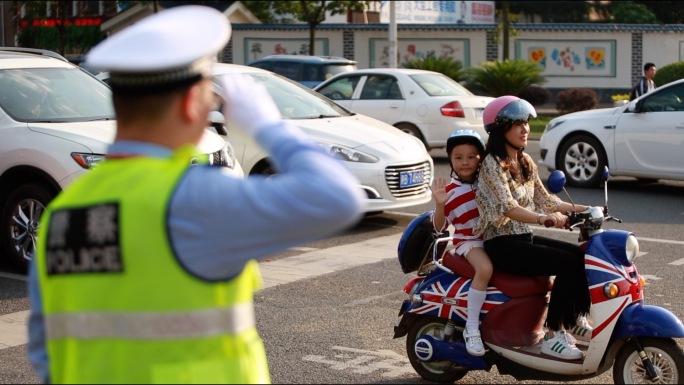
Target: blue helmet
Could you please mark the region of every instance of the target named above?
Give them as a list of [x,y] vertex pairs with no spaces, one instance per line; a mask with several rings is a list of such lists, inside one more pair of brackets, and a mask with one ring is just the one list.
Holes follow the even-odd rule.
[[460,129],[452,133],[447,140],[446,148],[447,156],[450,156],[451,152],[455,146],[462,144],[471,144],[476,146],[481,156],[484,156],[485,150],[485,144],[483,140],[479,134],[475,131],[471,129]]

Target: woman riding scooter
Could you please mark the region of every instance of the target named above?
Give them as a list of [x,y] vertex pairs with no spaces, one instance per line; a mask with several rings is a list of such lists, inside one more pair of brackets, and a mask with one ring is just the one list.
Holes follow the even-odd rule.
[[584,253],[577,245],[532,234],[529,224],[542,224],[548,222],[559,228],[565,228],[566,219],[564,211],[585,211],[589,206],[575,205],[561,201],[558,197],[549,193],[541,181],[534,161],[525,151],[530,130],[528,120],[537,116],[534,107],[524,100],[513,96],[501,96],[489,103],[483,112],[483,121],[489,137],[486,148],[486,154],[480,169],[479,187],[476,196],[481,216],[475,231],[483,235],[485,250],[490,257],[495,270],[517,275],[555,276],[546,322],[549,331],[542,344],[542,353],[563,359],[572,360],[582,358],[582,352],[575,346],[574,339],[564,331],[571,328],[579,339],[591,333],[591,328],[584,317],[589,312],[590,302],[584,265]]

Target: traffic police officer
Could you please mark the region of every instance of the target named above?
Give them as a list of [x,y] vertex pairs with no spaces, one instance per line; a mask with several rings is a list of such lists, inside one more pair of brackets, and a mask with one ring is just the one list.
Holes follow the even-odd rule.
[[363,196],[356,180],[342,163],[332,158],[289,122],[284,120],[263,85],[250,78],[233,76],[219,81],[225,99],[223,112],[228,122],[249,134],[269,153],[280,174],[273,178],[257,177],[238,178],[219,167],[189,166],[216,100],[210,77],[213,60],[229,40],[230,26],[223,14],[209,7],[193,5],[173,7],[146,18],[107,39],[90,51],[85,61],[92,68],[109,72],[117,121],[117,134],[104,162],[69,186],[51,203],[43,217],[36,257],[30,268],[29,289],[32,309],[29,324],[29,357],[35,369],[46,383],[270,383],[264,347],[255,327],[252,293],[260,287],[261,279],[254,259],[340,231],[356,223],[364,211]]

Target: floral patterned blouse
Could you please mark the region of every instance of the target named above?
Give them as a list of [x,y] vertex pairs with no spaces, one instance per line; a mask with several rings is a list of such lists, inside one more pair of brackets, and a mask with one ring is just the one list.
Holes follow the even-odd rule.
[[480,213],[480,219],[474,231],[478,234],[482,234],[485,241],[501,235],[524,234],[532,232],[528,224],[508,218],[503,214],[517,207],[522,207],[535,212],[549,213],[558,211],[561,201],[556,195],[550,194],[540,180],[536,164],[527,153],[523,154],[531,168],[532,176],[529,181],[522,183],[513,179],[508,171],[504,171],[497,158],[491,154],[487,155],[480,166],[476,198]]

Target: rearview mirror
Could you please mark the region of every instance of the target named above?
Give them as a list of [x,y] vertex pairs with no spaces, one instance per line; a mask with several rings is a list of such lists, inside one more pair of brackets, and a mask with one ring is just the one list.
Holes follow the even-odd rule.
[[556,194],[562,191],[566,183],[566,177],[563,171],[557,170],[551,173],[548,179],[547,184],[548,191],[552,193]]

